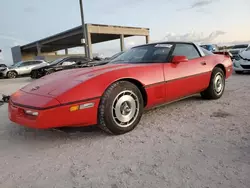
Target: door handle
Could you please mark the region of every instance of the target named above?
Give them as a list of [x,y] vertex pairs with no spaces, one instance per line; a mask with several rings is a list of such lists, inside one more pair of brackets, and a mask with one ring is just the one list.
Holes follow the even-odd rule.
[[204,61],[199,63],[202,65],[206,65],[206,62]]

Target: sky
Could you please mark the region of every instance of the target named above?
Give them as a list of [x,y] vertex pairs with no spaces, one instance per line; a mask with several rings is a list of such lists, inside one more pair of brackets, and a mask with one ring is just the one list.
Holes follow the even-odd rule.
[[[181,40],[208,43],[212,43],[227,44],[245,42],[250,43],[250,27],[249,23],[250,13],[250,0],[151,0],[83,0],[85,22],[88,23],[128,26],[145,27],[150,29],[150,42],[172,40]],[[0,61],[4,61],[7,64],[12,64],[11,47],[26,44],[37,40],[72,28],[81,25],[79,0],[7,0],[9,1],[0,0],[0,48],[2,51],[0,54]],[[119,51],[119,41],[115,41],[107,42],[93,45],[93,52],[105,56],[109,56]],[[129,48],[133,46],[145,43],[145,37],[133,37],[125,39],[125,47]],[[81,53],[84,51],[82,47],[69,50],[72,53]]]

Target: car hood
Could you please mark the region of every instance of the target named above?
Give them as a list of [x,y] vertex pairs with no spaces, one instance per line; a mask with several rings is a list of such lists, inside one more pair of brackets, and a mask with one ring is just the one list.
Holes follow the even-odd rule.
[[37,95],[47,96],[51,97],[55,97],[63,93],[85,81],[103,73],[122,68],[127,66],[131,66],[131,64],[108,64],[110,65],[97,66],[86,68],[82,68],[71,70],[73,69],[62,71],[60,71],[46,76],[34,81],[22,88],[20,89],[23,91],[27,93],[31,93]]
[[246,59],[250,59],[250,51],[244,51],[240,53],[240,55],[241,57]]

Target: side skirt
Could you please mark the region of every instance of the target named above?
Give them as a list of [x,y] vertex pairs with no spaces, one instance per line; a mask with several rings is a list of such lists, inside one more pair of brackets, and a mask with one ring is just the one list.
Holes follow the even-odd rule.
[[196,93],[196,94],[189,95],[184,97],[182,97],[178,99],[164,103],[154,106],[145,108],[144,111],[146,112],[159,108],[167,105],[173,103],[180,101],[185,99],[190,98],[194,96],[198,96],[196,95],[200,93]]

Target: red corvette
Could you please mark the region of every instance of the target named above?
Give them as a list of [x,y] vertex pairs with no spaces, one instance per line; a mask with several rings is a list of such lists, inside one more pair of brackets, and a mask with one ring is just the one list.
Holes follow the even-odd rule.
[[104,130],[110,133],[117,134],[122,134],[130,131],[134,129],[140,120],[144,109],[146,109],[183,98],[200,92],[202,98],[209,99],[217,99],[222,96],[225,88],[225,81],[232,73],[232,62],[228,53],[222,52],[212,53],[204,49],[193,43],[183,42],[162,42],[143,45],[132,48],[105,65],[93,67],[57,72],[34,81],[13,94],[10,98],[9,105],[9,117],[12,121],[25,126],[36,128],[54,128],[66,126],[79,126],[98,125]]

